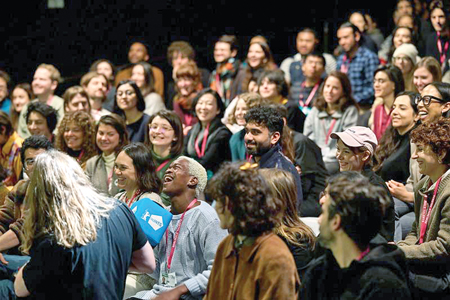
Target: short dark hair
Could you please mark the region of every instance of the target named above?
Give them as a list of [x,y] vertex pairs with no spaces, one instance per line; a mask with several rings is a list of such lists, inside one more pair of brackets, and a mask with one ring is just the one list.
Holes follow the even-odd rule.
[[317,31],[311,28],[307,27],[302,29],[298,32],[298,34],[297,35],[301,33],[310,33],[314,35],[315,39],[318,39],[318,35]]
[[241,234],[246,236],[255,237],[259,236],[266,232],[269,232],[280,223],[282,214],[284,209],[281,201],[277,197],[273,197],[270,189],[267,183],[259,173],[257,168],[253,168],[239,163],[224,163],[219,170],[208,183],[206,193],[209,197],[223,204],[224,209],[229,210],[234,217],[234,221],[230,230],[231,234],[236,235]]
[[6,112],[2,111],[0,111],[0,135],[1,134],[3,130],[1,127],[4,127],[5,129],[5,133],[7,136],[11,136],[12,135],[14,130],[12,126],[12,124],[10,118]]
[[136,95],[137,99],[137,109],[142,113],[145,109],[145,103],[144,98],[139,88],[135,82],[136,81],[130,80],[123,80],[117,85],[114,99],[113,112],[119,115],[123,116],[124,112],[118,107],[117,102],[117,92],[120,86],[126,84],[130,84],[130,85],[133,89]]
[[142,192],[152,192],[160,194],[162,190],[162,182],[160,178],[156,175],[156,169],[150,149],[142,143],[130,143],[121,150],[124,152],[133,160],[133,165],[135,169],[136,173],[136,179],[138,187]]
[[267,70],[262,73],[259,77],[257,82],[258,88],[262,83],[262,82],[266,77],[270,83],[276,83],[276,87],[278,92],[282,97],[286,98],[289,94],[289,88],[287,83],[285,79],[284,73],[281,69],[277,69],[275,70]]
[[[338,29],[338,30],[347,28],[351,28],[353,31],[353,35],[356,36],[356,33],[360,34],[360,35],[362,39],[361,33],[357,26],[349,22],[344,22],[343,25],[342,23]],[[358,41],[359,45],[361,42],[361,38],[359,42]]]
[[27,110],[26,115],[26,123],[28,124],[29,117],[32,112],[36,112],[43,116],[46,119],[47,123],[47,128],[48,126],[50,132],[54,131],[57,125],[58,113],[54,108],[46,104],[42,103],[38,101],[35,101],[30,103]]
[[331,202],[328,208],[329,220],[337,214],[341,216],[341,226],[344,231],[358,246],[362,250],[366,249],[371,239],[377,235],[382,227],[385,211],[390,202],[389,197],[384,189],[370,183],[369,179],[358,172],[352,171],[345,171],[331,176],[328,181],[327,193],[330,197]]
[[36,136],[31,136],[25,139],[23,143],[20,152],[21,150],[21,157],[22,165],[25,165],[25,154],[26,150],[30,148],[35,150],[42,149],[46,150],[46,151],[50,149],[54,149],[53,145],[45,136],[41,135],[34,135]]
[[374,77],[375,79],[375,75],[379,72],[383,72],[388,76],[389,80],[393,82],[395,86],[394,97],[396,97],[399,93],[404,91],[405,89],[405,85],[403,77],[402,72],[398,67],[392,65],[388,65],[386,66],[382,66],[377,69],[374,73]]
[[237,39],[235,35],[223,35],[217,40],[216,44],[217,42],[221,42],[226,43],[230,45],[230,49],[231,51],[236,50],[238,50],[238,44]]
[[304,56],[304,58],[305,62],[307,58],[310,57],[316,57],[320,58],[322,62],[324,67],[325,67],[326,63],[326,61],[323,55],[323,53],[315,50],[312,51],[312,52]]
[[173,111],[166,110],[162,110],[150,116],[150,117],[146,127],[145,136],[145,144],[152,148],[152,144],[150,140],[149,133],[149,126],[152,122],[156,116],[164,119],[168,121],[174,131],[174,137],[177,139],[171,143],[170,154],[177,156],[182,154],[184,147],[184,141],[183,126],[180,117]]
[[284,123],[283,118],[276,108],[271,107],[267,106],[263,106],[259,107],[255,107],[249,110],[245,115],[246,124],[251,123],[255,123],[259,126],[263,126],[267,127],[270,133],[279,132],[281,138],[283,131]]
[[450,102],[450,85],[449,83],[441,82],[434,81],[426,85],[425,87],[429,85],[431,85],[435,87],[438,91],[442,98],[445,102]]
[[8,73],[2,70],[0,70],[0,78],[4,79],[4,81],[5,81],[7,85],[7,89],[9,90],[11,81],[10,76]]
[[[98,132],[99,126],[101,124],[110,126],[114,128],[117,132],[119,135],[119,142],[118,146],[114,150],[116,155],[120,152],[123,147],[129,143],[129,139],[127,130],[125,120],[117,114],[111,113],[112,114],[102,116],[99,121],[97,125],[96,124],[95,137],[96,137]],[[96,141],[96,147],[98,152],[101,152],[98,146]]]
[[225,106],[222,99],[218,93],[210,88],[205,88],[197,94],[192,103],[192,112],[194,116],[196,116],[195,109],[196,106],[200,98],[206,94],[210,94],[215,98],[217,107],[218,108],[220,112],[216,117],[217,118],[222,118],[224,114],[225,110]]
[[155,82],[153,74],[152,67],[148,62],[139,62],[133,66],[134,69],[134,67],[139,65],[143,67],[144,73],[144,82],[145,82],[141,92],[144,97],[151,93],[155,91]]

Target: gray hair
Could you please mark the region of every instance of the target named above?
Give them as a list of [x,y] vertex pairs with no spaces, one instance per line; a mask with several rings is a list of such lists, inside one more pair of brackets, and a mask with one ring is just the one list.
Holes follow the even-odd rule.
[[198,181],[198,183],[196,187],[196,197],[198,197],[204,192],[207,182],[207,173],[205,169],[200,163],[193,159],[189,157],[185,156],[179,156],[175,161],[185,160],[188,162],[189,174],[190,175],[196,177]]

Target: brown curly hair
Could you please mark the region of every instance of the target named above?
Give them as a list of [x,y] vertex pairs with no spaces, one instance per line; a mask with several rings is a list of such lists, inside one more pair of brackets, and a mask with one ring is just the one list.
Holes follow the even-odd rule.
[[209,182],[205,193],[222,204],[224,208],[228,209],[234,218],[233,226],[228,229],[232,235],[243,235],[249,237],[256,237],[271,231],[280,224],[282,215],[284,212],[282,201],[273,196],[267,183],[259,173],[256,165],[251,165],[248,162],[244,164],[238,163],[224,163],[219,170]]
[[79,126],[80,126],[83,132],[83,139],[82,148],[84,152],[83,156],[79,160],[80,165],[82,165],[90,158],[96,155],[97,153],[95,142],[95,123],[92,117],[87,113],[83,111],[76,111],[78,112],[69,113],[65,114],[58,127],[58,133],[55,140],[55,144],[57,149],[63,152],[68,153],[69,149],[64,139],[64,133],[68,125],[73,122]]
[[411,142],[416,144],[429,145],[434,153],[439,157],[443,157],[442,164],[450,165],[450,119],[445,118],[441,117],[438,121],[431,123],[426,123],[419,125],[416,129],[412,131],[411,136]]

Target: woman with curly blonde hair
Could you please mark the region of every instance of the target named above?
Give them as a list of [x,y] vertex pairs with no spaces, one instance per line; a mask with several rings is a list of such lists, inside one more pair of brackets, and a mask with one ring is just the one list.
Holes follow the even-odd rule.
[[97,154],[95,143],[95,123],[92,117],[87,113],[83,111],[79,111],[67,114],[66,114],[62,120],[58,128],[58,133],[56,137],[56,148],[66,153],[77,160],[80,165],[84,168],[87,160]]

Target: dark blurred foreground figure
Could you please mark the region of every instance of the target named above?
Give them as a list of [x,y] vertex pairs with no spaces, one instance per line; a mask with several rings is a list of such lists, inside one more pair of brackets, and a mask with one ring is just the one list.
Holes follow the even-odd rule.
[[389,201],[385,190],[369,183],[368,179],[355,172],[347,171],[338,174],[330,178],[329,183],[321,200],[322,208],[322,213],[319,218],[320,230],[320,243],[328,249],[325,254],[312,262],[306,273],[302,293],[303,299],[411,299],[411,295],[409,290],[405,256],[401,250],[394,245],[384,244],[369,244],[371,240],[379,231],[381,227],[386,203]]

